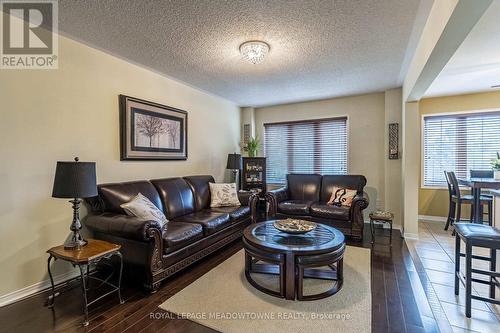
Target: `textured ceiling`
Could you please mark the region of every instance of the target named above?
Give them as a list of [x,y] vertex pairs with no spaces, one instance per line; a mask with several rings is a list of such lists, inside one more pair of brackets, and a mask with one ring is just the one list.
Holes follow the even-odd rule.
[[[59,0],[59,30],[73,38],[234,102],[241,106],[260,106],[380,91],[400,85],[398,79],[419,0],[269,0],[265,1],[179,0],[165,1],[155,0]],[[271,46],[270,52],[262,64],[253,65],[241,59],[238,48],[246,40],[263,40]]]
[[491,86],[500,84],[500,1],[495,0],[475,26],[450,60],[426,92],[425,96],[430,97],[499,90],[500,88],[492,89]]

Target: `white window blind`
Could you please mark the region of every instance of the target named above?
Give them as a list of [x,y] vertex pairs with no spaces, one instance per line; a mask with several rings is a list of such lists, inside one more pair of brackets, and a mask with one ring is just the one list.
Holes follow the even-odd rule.
[[460,114],[441,116],[424,116],[423,144],[424,166],[423,182],[425,186],[446,186],[444,171],[454,171],[457,177],[467,178],[472,170],[491,170],[490,162],[500,150],[500,112],[489,112],[485,113]]
[[347,174],[347,117],[337,118],[264,124],[265,132],[264,148],[267,161],[267,183],[285,183],[287,173]]

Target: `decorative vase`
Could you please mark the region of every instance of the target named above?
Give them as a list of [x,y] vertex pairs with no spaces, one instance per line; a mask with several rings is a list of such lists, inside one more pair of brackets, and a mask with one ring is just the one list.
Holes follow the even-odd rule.
[[495,180],[500,180],[500,170],[495,170],[494,172],[494,176]]
[[251,157],[256,157],[256,151],[252,150],[248,150],[248,156]]

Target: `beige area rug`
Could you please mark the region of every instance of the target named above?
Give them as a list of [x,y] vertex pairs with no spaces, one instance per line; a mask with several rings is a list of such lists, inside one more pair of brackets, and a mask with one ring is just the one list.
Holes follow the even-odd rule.
[[[344,286],[338,293],[325,299],[314,301],[290,301],[270,296],[255,289],[247,281],[244,274],[244,251],[240,251],[219,265],[160,305],[162,309],[222,332],[249,332],[253,333],[303,332],[311,333],[330,332],[371,332],[370,249],[347,246],[344,260]],[[304,286],[305,294],[311,294],[328,289],[332,282],[314,279],[307,279]],[[254,273],[253,278],[267,286],[274,285],[276,290],[279,282],[275,276]]]

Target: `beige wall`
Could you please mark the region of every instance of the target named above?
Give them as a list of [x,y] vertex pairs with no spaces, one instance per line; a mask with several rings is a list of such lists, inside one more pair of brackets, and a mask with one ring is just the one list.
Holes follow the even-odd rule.
[[368,181],[366,190],[370,196],[371,203],[367,211],[374,210],[378,202],[379,207],[384,208],[384,136],[385,132],[384,101],[385,93],[375,93],[363,95],[291,104],[260,108],[255,108],[255,115],[256,133],[260,138],[264,138],[264,123],[344,116],[348,116],[349,134],[348,172],[352,174],[360,174],[365,175]]
[[[226,154],[238,150],[240,121],[240,112],[237,106],[225,100],[205,93],[66,38],[60,37],[59,70],[0,70],[0,130],[2,141],[0,148],[0,268],[0,296],[47,279],[45,251],[50,247],[62,243],[68,234],[71,217],[71,206],[65,200],[50,198],[56,161],[72,159],[76,154],[84,161],[97,161],[98,183],[197,174],[213,174],[219,182],[225,175]],[[119,162],[119,123],[118,94],[124,94],[188,110],[188,139],[189,157],[187,161]],[[58,274],[66,271],[69,267],[58,262],[55,267]]]
[[402,165],[401,158],[392,160],[388,158],[389,131],[388,128],[390,123],[399,123],[399,146],[400,154],[401,156],[402,132],[402,91],[401,87],[396,89],[392,89],[385,92],[385,124],[384,147],[384,175],[385,209],[394,213],[394,223],[401,226],[401,217],[402,211],[401,202],[402,195],[401,176],[402,178],[401,169]]
[[[466,111],[471,111],[485,109],[496,109],[500,110],[500,90],[495,92],[471,94],[443,97],[439,97],[420,100],[420,115],[428,114],[443,113]],[[447,189],[422,189],[420,179],[419,200],[419,215],[434,216],[447,216],[448,212],[448,196]],[[468,210],[464,208],[464,216],[468,216]],[[422,166],[420,162],[420,171]],[[422,153],[420,149],[420,154]]]

